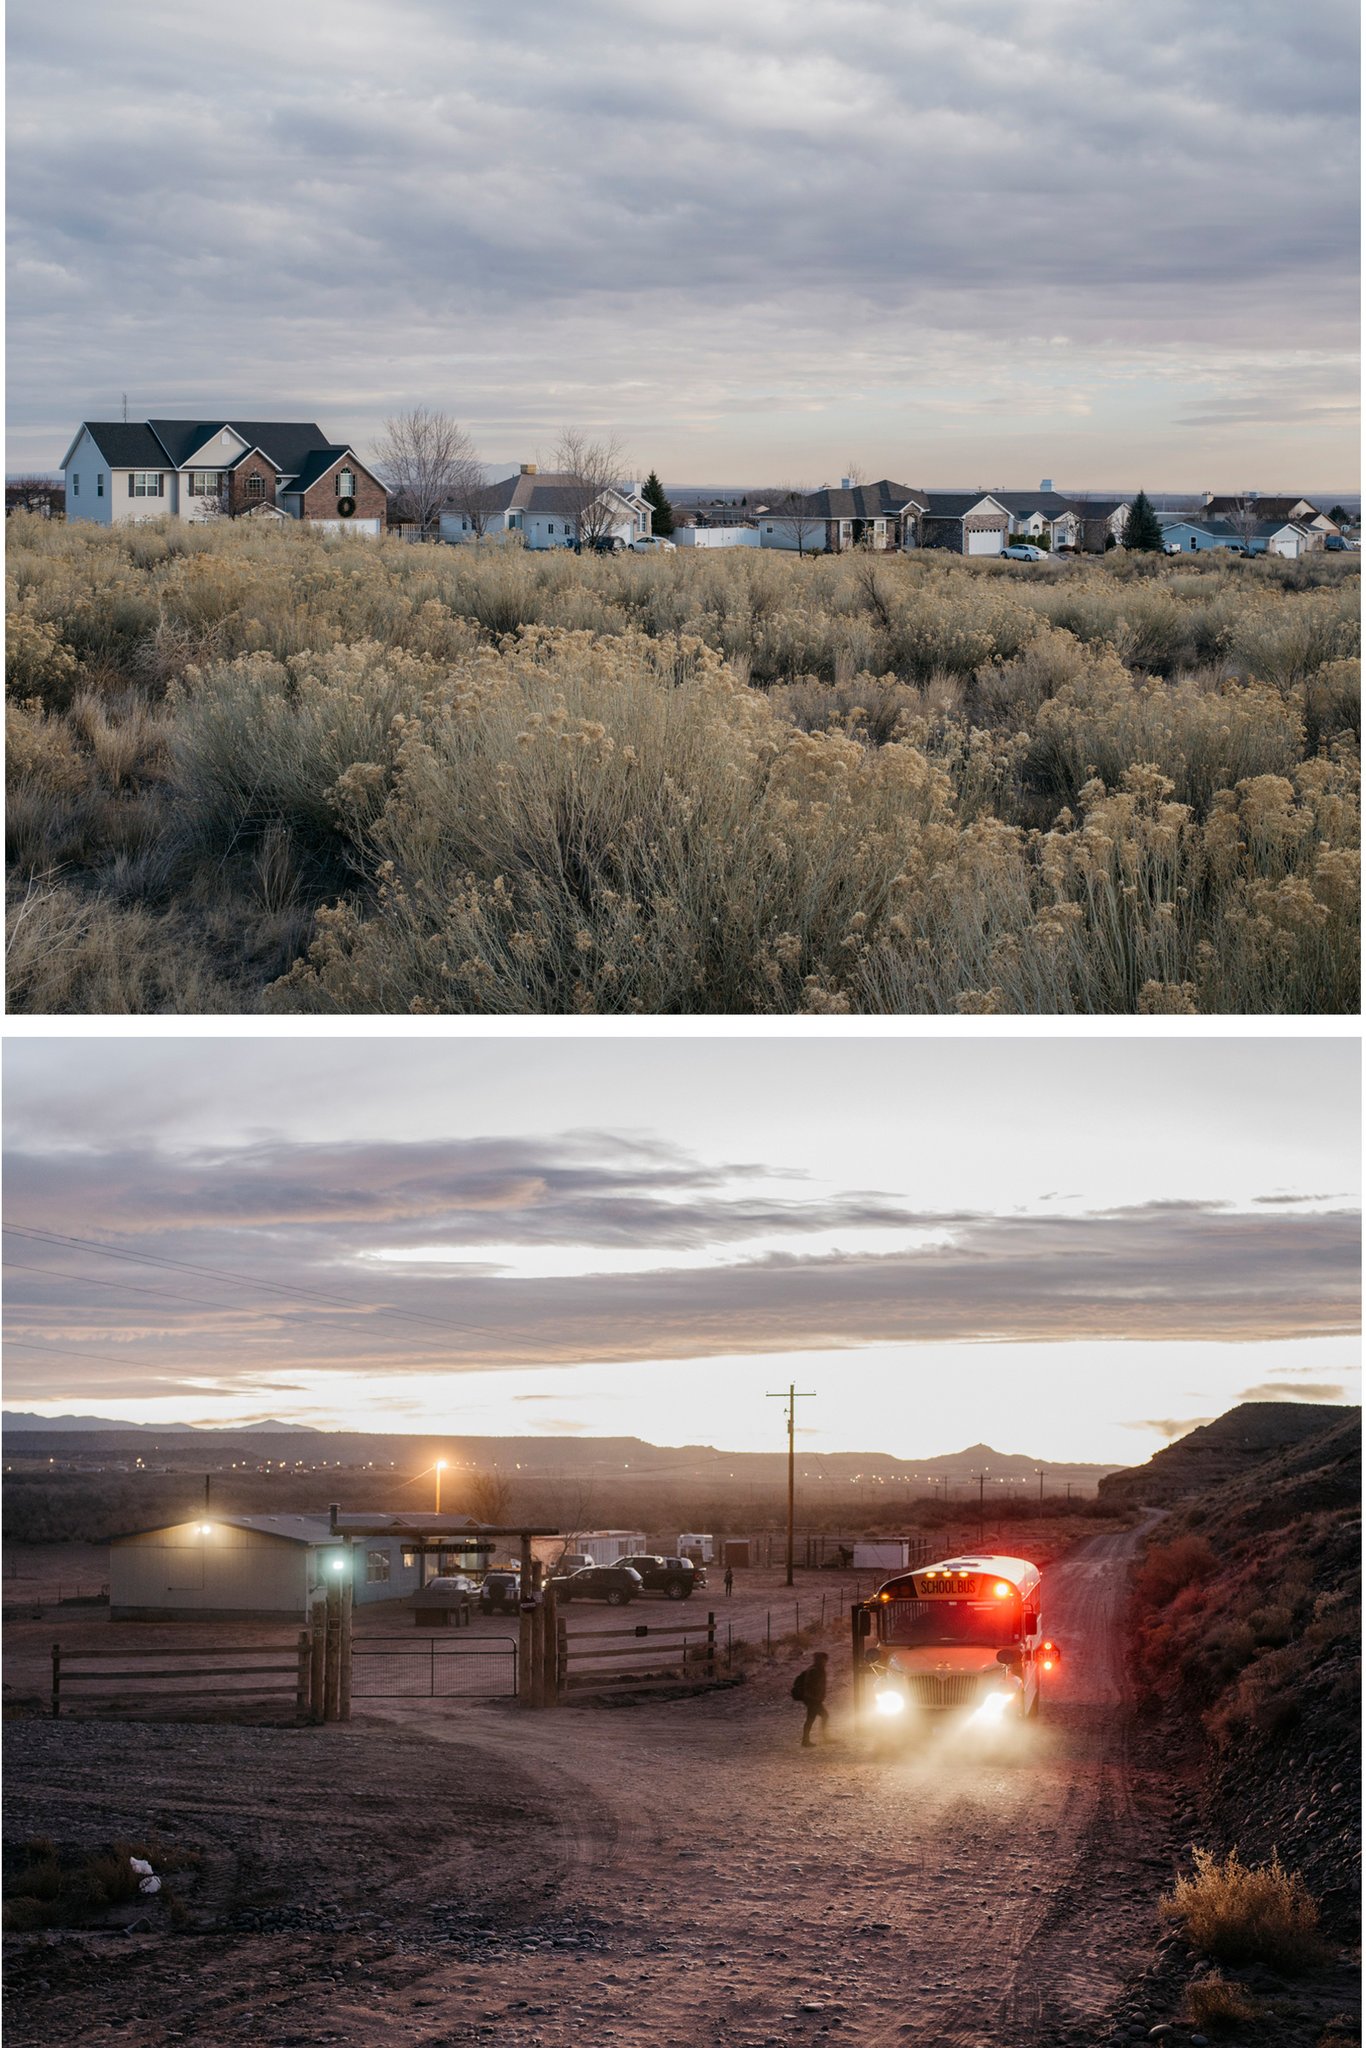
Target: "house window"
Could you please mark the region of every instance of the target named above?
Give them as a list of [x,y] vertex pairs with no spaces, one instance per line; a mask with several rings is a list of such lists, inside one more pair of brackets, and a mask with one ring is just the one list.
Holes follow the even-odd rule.
[[214,497],[221,495],[222,473],[213,471],[192,471],[190,475],[189,496]]
[[101,472],[97,474],[97,497],[104,497],[104,485],[105,481],[104,474]]
[[265,494],[265,478],[258,473],[252,473],[247,480],[247,495],[252,498],[262,499]]
[[130,476],[130,497],[160,497],[162,493],[160,472],[133,472]]
[[368,1549],[366,1553],[366,1579],[369,1584],[390,1582],[391,1566],[390,1553],[385,1549]]
[[416,1550],[406,1549],[402,1553],[402,1565],[405,1570],[416,1569],[419,1561],[419,1554]]
[[553,535],[555,531],[555,526],[553,521],[548,522],[547,530],[548,535]]
[[354,474],[348,469],[344,469],[337,472],[336,483],[336,491],[338,496],[355,496]]
[[80,481],[79,474],[73,473],[72,478],[72,482],[73,496],[79,497],[80,489]]

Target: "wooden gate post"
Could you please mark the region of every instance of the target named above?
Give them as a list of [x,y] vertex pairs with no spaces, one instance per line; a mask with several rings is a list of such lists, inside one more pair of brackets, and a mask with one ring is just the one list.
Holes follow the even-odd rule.
[[310,1678],[309,1717],[311,1722],[320,1723],[324,1719],[325,1699],[326,1605],[325,1595],[314,1599],[311,1609]]
[[296,1713],[298,1721],[305,1721],[309,1714],[309,1683],[312,1640],[310,1630],[305,1626],[299,1633],[297,1647]]
[[540,1640],[539,1655],[539,1683],[536,1704],[542,1708],[554,1707],[558,1694],[557,1671],[557,1652],[558,1630],[556,1595],[548,1584],[543,1593],[542,1605],[537,1614]]
[[707,1648],[706,1653],[709,1679],[714,1681],[716,1677],[716,1620],[714,1612],[709,1611],[707,1618]]
[[51,1709],[52,1718],[60,1718],[60,1669],[61,1653],[60,1644],[54,1642],[52,1650]]
[[325,1640],[324,1720],[329,1722],[338,1719],[339,1710],[340,1624],[341,1594],[340,1586],[335,1579],[328,1585],[326,1597]]
[[555,1684],[557,1701],[567,1692],[568,1659],[567,1625],[563,1617],[557,1615],[555,1627]]
[[866,1669],[864,1654],[865,1637],[863,1631],[864,1609],[862,1603],[855,1602],[850,1609],[852,1659],[852,1709],[854,1722],[857,1727],[861,1716]]
[[524,1706],[532,1703],[531,1683],[532,1645],[534,1610],[524,1604],[519,1610],[517,1688],[518,1702]]
[[339,1653],[338,1718],[347,1722],[351,1717],[353,1590],[349,1575],[341,1590],[339,1625]]

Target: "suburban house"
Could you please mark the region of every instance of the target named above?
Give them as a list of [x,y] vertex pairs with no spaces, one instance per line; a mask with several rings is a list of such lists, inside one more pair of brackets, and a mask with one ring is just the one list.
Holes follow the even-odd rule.
[[354,1600],[360,1603],[397,1598],[417,1592],[422,1582],[422,1560],[418,1548],[406,1547],[400,1537],[370,1536],[348,1553],[325,1515],[206,1515],[202,1518],[116,1536],[110,1543],[110,1620],[278,1619],[305,1620],[311,1596],[326,1586],[330,1573],[349,1567]]
[[1163,518],[1159,520],[1165,546],[1176,545],[1182,552],[1218,549],[1242,550],[1245,546],[1252,553],[1270,552],[1292,559],[1322,544],[1321,536],[1311,537],[1307,530],[1288,520],[1266,519],[1251,527],[1236,526],[1227,519],[1212,517],[1201,520]]
[[1318,542],[1310,541],[1310,545],[1321,545],[1324,538],[1340,532],[1340,528],[1313,504],[1302,498],[1263,496],[1253,490],[1238,496],[1220,496],[1210,493],[1203,494],[1204,517],[1215,519],[1241,518],[1255,514],[1258,523],[1289,522],[1301,528],[1309,535],[1319,535]]
[[1010,538],[1044,544],[1051,549],[1079,547],[1081,538],[1081,519],[1076,505],[1069,499],[1054,491],[1048,482],[1034,492],[994,491],[992,496],[1010,515]]
[[1106,498],[1084,498],[1073,501],[1080,525],[1079,546],[1085,553],[1103,553],[1109,546],[1121,544],[1131,504],[1131,500]]
[[150,420],[143,422],[83,422],[63,461],[67,519],[107,524],[171,517],[193,520],[241,515],[298,520],[321,530],[379,536],[384,530],[387,511],[386,488],[348,445],[330,443],[316,423]]
[[[570,474],[540,472],[537,464],[522,464],[518,473],[480,489],[465,504],[447,504],[440,514],[440,536],[443,541],[458,544],[505,533],[519,534],[528,549],[574,548],[582,542],[579,528],[583,511],[583,486]],[[627,546],[650,535],[653,510],[633,482],[609,488],[594,502],[603,515],[592,522],[599,536],[614,538]]]
[[867,486],[844,478],[838,488],[825,487],[812,493],[781,494],[756,517],[761,546],[805,553],[836,552],[860,546],[881,550],[898,550],[919,545],[919,523],[927,502],[924,494],[885,478]]
[[959,493],[930,492],[921,521],[922,545],[970,556],[998,555],[1006,545],[1010,528],[1011,514],[998,498],[983,492]]

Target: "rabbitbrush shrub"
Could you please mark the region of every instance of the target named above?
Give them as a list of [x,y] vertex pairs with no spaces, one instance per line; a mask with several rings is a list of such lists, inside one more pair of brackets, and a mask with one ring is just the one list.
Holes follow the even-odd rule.
[[1358,994],[1359,681],[1355,562],[1072,561],[1037,574],[930,554],[790,559],[764,551],[586,559],[491,543],[456,549],[372,544],[250,525],[67,527],[17,514],[9,523],[9,1000],[18,1009],[1183,1013],[1355,1011]]
[[1259,1961],[1292,1974],[1312,1967],[1322,1956],[1317,1907],[1300,1874],[1286,1871],[1275,1853],[1268,1865],[1244,1866],[1235,1848],[1220,1862],[1209,1850],[1193,1850],[1194,1874],[1177,1880],[1172,1892],[1161,1901],[1161,1917],[1178,1925],[1192,1947],[1216,1960],[1232,1963]]

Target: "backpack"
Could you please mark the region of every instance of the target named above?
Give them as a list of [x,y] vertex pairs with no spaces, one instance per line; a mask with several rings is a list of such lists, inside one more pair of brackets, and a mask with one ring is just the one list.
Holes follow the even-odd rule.
[[796,1702],[805,1703],[805,1698],[807,1673],[804,1669],[794,1680],[790,1692],[790,1697]]

